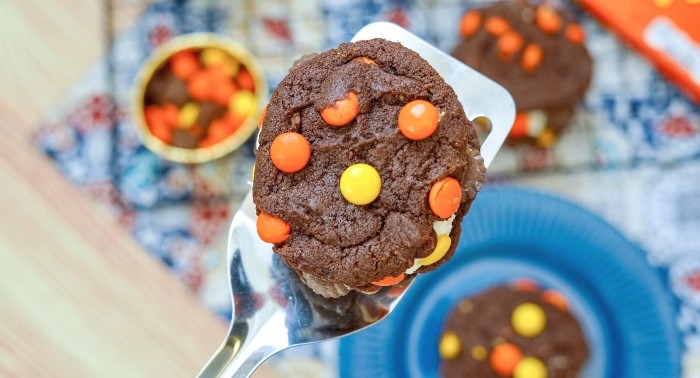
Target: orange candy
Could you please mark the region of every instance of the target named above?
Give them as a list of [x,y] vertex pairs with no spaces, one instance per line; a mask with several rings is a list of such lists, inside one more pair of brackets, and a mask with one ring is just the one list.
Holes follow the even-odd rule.
[[568,301],[562,294],[555,290],[548,290],[542,293],[542,299],[547,302],[558,308],[559,310],[563,311],[567,311],[569,307]]
[[442,219],[446,219],[452,216],[457,210],[461,202],[462,194],[461,187],[458,181],[451,177],[446,177],[433,184],[429,194],[429,204],[431,209],[435,215]]
[[520,291],[531,292],[535,292],[538,290],[538,286],[536,282],[532,280],[524,278],[515,281],[513,285],[516,289]]
[[310,159],[311,151],[309,143],[301,134],[294,132],[288,132],[278,135],[273,141],[270,148],[270,156],[273,163],[280,171],[287,173],[292,173],[297,172],[304,168],[308,163]]
[[422,100],[414,100],[405,105],[400,111],[398,117],[398,127],[402,134],[407,138],[413,140],[420,140],[428,137],[434,133],[437,128],[439,115],[437,110],[434,105],[429,102]]
[[210,89],[212,85],[211,79],[211,75],[207,73],[207,71],[202,70],[193,74],[187,82],[187,89],[188,93],[192,99],[203,102],[209,100],[210,96]]
[[351,122],[359,113],[359,102],[357,96],[354,92],[349,92],[347,97],[335,101],[334,105],[326,108],[321,111],[321,116],[328,125],[335,126],[344,126]]
[[372,282],[373,285],[380,286],[392,286],[402,282],[405,276],[403,272],[397,276],[396,277],[388,276],[378,281]]
[[238,74],[236,78],[237,83],[240,88],[248,90],[254,93],[255,87],[255,83],[254,79],[250,73],[247,69],[242,69]]
[[220,118],[212,121],[209,126],[208,131],[207,138],[213,143],[220,141],[231,135],[234,130],[230,125],[224,118]]
[[[215,99],[215,95],[220,101],[222,94],[217,94],[224,82],[229,81],[229,80],[224,71],[217,66],[211,66],[204,70],[199,71],[193,74],[191,78],[187,82],[187,86],[188,94],[195,100],[202,102]],[[225,102],[221,104],[226,104]]]
[[584,28],[580,24],[572,23],[566,27],[565,31],[565,35],[568,40],[574,43],[578,44],[582,44],[585,40],[586,36]]
[[267,104],[262,110],[259,116],[257,124],[258,128],[261,128],[262,125],[266,114]]
[[155,137],[168,144],[172,143],[172,129],[164,124],[158,124],[150,127],[150,131]]
[[489,359],[490,365],[496,374],[507,377],[512,375],[518,363],[522,358],[522,352],[518,347],[510,343],[501,343],[492,349]]
[[543,32],[551,34],[555,34],[559,31],[561,27],[562,21],[555,9],[546,5],[542,4],[537,7],[535,14],[535,21],[537,25]]
[[149,105],[144,108],[144,115],[146,123],[151,127],[155,125],[160,123],[165,124],[165,120],[163,116],[163,113],[160,107],[156,105]]
[[188,80],[193,74],[199,70],[200,66],[196,54],[192,51],[186,50],[175,53],[171,58],[170,63],[171,71],[179,78],[183,80]]
[[163,118],[166,124],[171,127],[176,127],[178,123],[179,117],[179,108],[173,104],[167,103],[162,106],[162,112]]
[[475,33],[479,29],[481,22],[482,16],[480,12],[473,10],[464,14],[461,20],[460,25],[460,32],[463,37],[469,37]]
[[162,106],[150,105],[144,109],[144,114],[151,133],[159,139],[166,143],[170,143],[172,140],[172,129],[178,126],[179,110],[174,104],[167,103]]
[[261,240],[269,243],[276,244],[284,242],[289,238],[291,229],[290,225],[282,219],[268,214],[264,212],[260,212],[257,219],[256,226],[258,234]]
[[236,86],[230,79],[226,78],[225,80],[218,81],[213,84],[210,91],[210,96],[212,101],[220,105],[228,105],[233,95],[237,90]]
[[527,135],[528,121],[528,114],[525,112],[518,112],[515,118],[514,123],[510,131],[509,136],[517,138],[523,137]]
[[517,51],[519,51],[523,44],[523,39],[520,34],[514,31],[508,31],[499,37],[498,41],[499,57],[501,60],[506,61],[510,60]]
[[505,18],[497,16],[494,16],[487,19],[484,25],[487,32],[495,36],[499,36],[505,33],[510,30],[510,26]]
[[524,71],[528,73],[532,73],[538,68],[541,63],[543,56],[543,51],[541,46],[535,43],[531,43],[526,46],[523,52],[521,60],[521,65]]

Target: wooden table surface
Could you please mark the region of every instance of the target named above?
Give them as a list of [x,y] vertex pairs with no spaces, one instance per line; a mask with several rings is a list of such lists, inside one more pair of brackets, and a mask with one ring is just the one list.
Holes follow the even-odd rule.
[[[104,2],[92,0],[1,0],[0,8],[0,178],[0,377],[188,377],[196,374],[225,336],[228,326],[201,306],[165,268],[137,245],[128,233],[64,178],[53,165],[29,140],[40,119],[104,53]],[[117,0],[121,3],[116,18],[116,28],[127,27],[143,6],[140,0]]]

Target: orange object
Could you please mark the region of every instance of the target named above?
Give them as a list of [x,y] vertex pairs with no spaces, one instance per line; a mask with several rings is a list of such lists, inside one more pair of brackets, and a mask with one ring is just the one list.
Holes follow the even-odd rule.
[[214,138],[206,137],[197,143],[197,148],[206,148],[214,145],[218,143],[219,142],[213,139]]
[[215,64],[207,67],[204,71],[206,75],[208,75],[211,86],[215,86],[219,83],[229,80],[231,80],[229,76],[225,70],[221,65]]
[[516,289],[520,291],[531,292],[536,292],[538,289],[538,284],[534,281],[530,279],[523,278],[515,281],[513,285]]
[[542,293],[542,299],[547,302],[558,308],[559,310],[564,311],[568,311],[569,305],[568,300],[559,292],[555,290],[548,290]]
[[396,277],[388,276],[378,281],[372,282],[373,285],[380,286],[392,286],[402,282],[405,276],[403,272],[397,276]]
[[282,219],[268,214],[264,212],[260,212],[257,219],[256,226],[260,239],[266,242],[276,244],[284,242],[289,238],[291,229],[290,225]]
[[344,126],[351,122],[359,113],[359,101],[356,94],[353,92],[349,92],[346,97],[335,101],[333,106],[328,107],[322,110],[321,116],[328,125],[335,126]]
[[232,130],[224,119],[220,118],[212,121],[209,126],[207,135],[206,139],[210,142],[214,144],[221,141],[227,137],[232,134]]
[[270,148],[270,156],[273,163],[280,171],[287,173],[292,173],[297,172],[304,168],[308,163],[310,159],[311,151],[309,143],[301,134],[294,132],[288,132],[278,135],[273,141]]
[[434,214],[442,219],[446,219],[452,216],[457,210],[461,202],[462,194],[461,187],[458,181],[451,177],[446,177],[433,184],[429,193],[429,205]]
[[156,123],[152,125],[149,125],[149,129],[152,134],[159,139],[164,142],[168,144],[172,143],[172,128],[165,124],[166,123],[160,122],[162,123]]
[[513,125],[508,136],[518,138],[527,136],[528,118],[528,114],[525,112],[517,112]]
[[537,8],[535,12],[535,21],[538,27],[544,32],[550,34],[556,34],[560,30],[562,25],[562,21],[556,10],[549,6],[544,4],[540,4]]
[[230,79],[226,78],[226,79],[214,82],[211,89],[210,94],[212,101],[220,105],[228,105],[233,95],[237,90],[236,86]]
[[662,74],[699,105],[700,103],[700,61],[696,58],[700,53],[700,24],[697,19],[700,14],[700,5],[697,1],[679,0],[669,0],[665,6],[660,6],[656,0],[580,0],[581,5],[593,14],[604,24],[612,29],[617,35],[650,60]]
[[522,55],[521,61],[521,65],[524,71],[528,73],[533,73],[540,65],[542,61],[543,57],[543,51],[541,46],[535,43],[529,43],[525,48]]
[[194,52],[190,50],[184,50],[176,53],[171,57],[170,62],[170,67],[172,71],[176,76],[182,80],[187,80],[196,72],[200,69],[198,58]]
[[581,25],[576,23],[572,23],[567,26],[565,30],[565,35],[568,40],[574,43],[579,44],[583,44],[586,38],[585,31]]
[[266,114],[267,104],[262,110],[259,116],[257,124],[259,129],[262,125]]
[[251,74],[247,69],[242,69],[235,78],[239,87],[253,92],[255,91],[255,82]]
[[520,50],[523,44],[523,39],[520,34],[514,31],[508,31],[500,36],[497,43],[499,51],[499,58],[504,61],[509,61],[513,56],[516,53]]
[[167,103],[162,106],[162,115],[165,122],[169,127],[175,127],[178,125],[179,115],[179,108],[173,104]]
[[505,18],[497,16],[493,16],[488,18],[485,22],[484,26],[487,32],[495,36],[500,36],[510,30],[510,26],[508,22]]
[[144,108],[144,117],[146,122],[150,127],[157,123],[165,123],[165,120],[163,116],[163,113],[160,107],[156,105],[149,105]]
[[518,347],[510,343],[501,343],[493,348],[489,358],[490,366],[498,375],[507,377],[512,375],[518,363],[522,358],[522,352]]
[[424,100],[414,100],[403,106],[398,115],[398,127],[402,134],[407,138],[413,140],[419,140],[427,138],[434,133],[438,126],[439,117],[438,112],[433,104]]
[[479,28],[481,24],[482,16],[480,12],[475,10],[471,10],[464,14],[461,20],[460,25],[460,32],[463,37],[469,37],[475,33]]
[[193,74],[190,78],[187,83],[187,90],[190,97],[198,101],[204,102],[210,99],[211,89],[212,84],[211,79],[211,74],[204,70],[200,70]]
[[245,121],[246,117],[231,112],[227,112],[223,119],[229,132],[229,135],[234,133]]

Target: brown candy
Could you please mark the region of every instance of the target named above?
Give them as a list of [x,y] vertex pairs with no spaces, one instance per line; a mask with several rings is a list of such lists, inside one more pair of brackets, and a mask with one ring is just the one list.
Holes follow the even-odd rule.
[[173,74],[169,69],[163,68],[157,71],[147,86],[145,92],[145,103],[152,104],[162,105],[166,103],[171,103],[179,107],[185,104],[189,99],[186,83]]

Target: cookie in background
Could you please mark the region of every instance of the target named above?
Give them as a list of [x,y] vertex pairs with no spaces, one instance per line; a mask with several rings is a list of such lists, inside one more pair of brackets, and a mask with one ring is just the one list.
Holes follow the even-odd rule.
[[453,56],[502,85],[510,92],[515,101],[518,112],[515,122],[508,139],[511,144],[525,143],[543,148],[552,147],[575,113],[577,106],[584,96],[590,84],[593,65],[591,57],[585,45],[585,31],[571,14],[546,2],[536,3],[525,1],[503,1],[466,11],[460,21],[459,30],[461,40],[452,52]]
[[563,294],[553,288],[544,288],[531,279],[521,278],[508,285],[500,285],[463,299],[451,310],[443,329],[438,347],[441,359],[441,373],[446,378],[461,377],[466,370],[477,377],[505,377],[524,378],[567,377],[578,376],[590,353],[583,329],[569,307],[568,301]]

